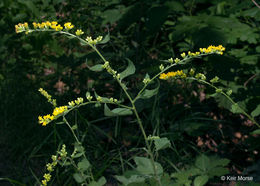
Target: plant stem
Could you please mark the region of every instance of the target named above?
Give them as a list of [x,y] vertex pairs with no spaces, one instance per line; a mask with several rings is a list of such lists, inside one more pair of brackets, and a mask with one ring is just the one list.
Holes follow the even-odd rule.
[[[236,103],[233,100],[230,96],[225,93],[226,92],[221,91],[220,93],[223,95],[234,105],[236,104],[238,106],[242,113],[243,114],[250,120],[259,128],[260,128],[260,125],[256,122],[254,118],[250,116],[247,112]],[[204,80],[200,80],[195,78],[189,78],[187,79],[195,80],[199,82],[201,82],[208,85],[213,88],[217,90],[218,88],[212,84]]]

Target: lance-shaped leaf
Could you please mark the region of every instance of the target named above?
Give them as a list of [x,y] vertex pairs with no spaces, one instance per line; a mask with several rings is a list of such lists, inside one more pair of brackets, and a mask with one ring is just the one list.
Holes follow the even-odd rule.
[[257,117],[256,116],[260,115],[260,105],[258,105],[255,110],[251,112],[251,116],[253,117]]
[[140,98],[144,99],[148,99],[157,94],[160,86],[158,83],[158,86],[156,88],[152,89],[145,89],[140,96]]
[[100,64],[94,65],[90,67],[87,62],[87,58],[86,60],[86,64],[89,69],[89,70],[93,71],[98,72],[102,71],[104,69],[102,64]]
[[118,108],[111,110],[109,108],[105,103],[104,108],[104,115],[107,116],[111,116],[109,117],[113,116],[117,116],[130,115],[132,114],[132,111],[130,109],[124,108]]
[[110,39],[110,34],[107,34],[102,41],[99,42],[99,44],[103,44],[107,43]]
[[103,70],[105,68],[101,67],[104,65],[100,64],[96,64],[98,65],[95,65],[91,67],[88,68],[92,71],[99,72]]
[[130,59],[126,58],[128,62],[128,66],[127,67],[124,71],[120,73],[120,79],[122,80],[126,77],[135,73],[135,69],[136,70],[134,65],[132,61]]

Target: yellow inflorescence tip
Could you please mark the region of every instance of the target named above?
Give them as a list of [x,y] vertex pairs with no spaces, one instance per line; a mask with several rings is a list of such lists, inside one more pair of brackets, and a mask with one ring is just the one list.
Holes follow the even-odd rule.
[[178,71],[165,73],[160,74],[160,77],[158,78],[165,80],[170,79],[168,78],[173,78],[177,76],[182,78],[186,78],[187,77],[185,73],[181,70],[176,70]]

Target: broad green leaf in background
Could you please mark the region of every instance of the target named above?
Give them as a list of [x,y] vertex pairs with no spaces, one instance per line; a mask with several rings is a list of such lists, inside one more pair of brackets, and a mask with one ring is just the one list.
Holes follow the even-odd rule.
[[88,160],[85,158],[81,160],[78,164],[78,168],[83,171],[85,171],[89,169],[90,168],[90,164]]
[[223,166],[221,167],[228,165],[230,161],[230,160],[225,158],[221,159],[219,159],[215,157],[210,157],[210,164],[209,169],[212,169],[218,166]]
[[155,145],[156,151],[160,151],[159,150],[167,148],[171,146],[171,144],[169,140],[165,137],[162,137],[164,138],[154,139],[154,143]]
[[137,175],[132,175],[131,177],[127,178],[124,176],[115,176],[117,180],[121,182],[122,184],[123,182],[123,185],[127,186],[127,185],[135,183],[141,183],[145,181],[145,178],[143,176]]
[[126,58],[128,62],[128,66],[127,67],[124,71],[120,73],[120,79],[122,80],[126,77],[135,73],[135,67],[133,63],[130,59]]
[[208,176],[211,178],[213,178],[215,176],[219,177],[220,176],[225,175],[229,173],[229,170],[227,168],[221,167],[216,167],[212,169],[207,172]]
[[204,171],[206,171],[210,165],[210,160],[207,156],[203,155],[202,155],[198,157],[197,158],[195,164],[197,168],[199,168]]
[[[147,158],[143,157],[135,157],[134,160],[137,165],[137,168],[136,169],[140,174],[145,175],[153,175],[155,174],[153,168],[151,160]],[[163,169],[161,165],[159,163],[155,162],[155,164],[156,170],[158,175],[162,175],[163,173]]]
[[87,185],[90,186],[104,186],[106,184],[106,180],[105,177],[101,177],[97,182],[95,181],[94,181]]
[[194,181],[194,186],[202,186],[206,184],[209,179],[209,177],[205,175],[201,176],[197,176]]
[[104,108],[104,115],[107,116],[116,116],[131,115],[132,113],[133,112],[129,109],[125,108],[118,108],[111,110],[109,108],[105,103]]
[[77,183],[81,183],[84,182],[84,181],[86,178],[85,174],[84,176],[78,173],[75,173],[74,172],[73,177]]

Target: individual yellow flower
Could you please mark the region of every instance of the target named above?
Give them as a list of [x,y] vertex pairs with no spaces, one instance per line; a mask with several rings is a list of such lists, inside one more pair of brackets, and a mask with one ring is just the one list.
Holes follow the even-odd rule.
[[64,29],[63,28],[60,24],[56,26],[55,29],[56,31],[60,31]]
[[85,33],[80,29],[79,29],[74,33],[78,36],[83,35]]
[[186,56],[185,52],[184,51],[181,55],[182,58],[185,58]]
[[64,24],[65,29],[69,30],[73,28],[75,26],[70,23],[72,22],[68,22]]

